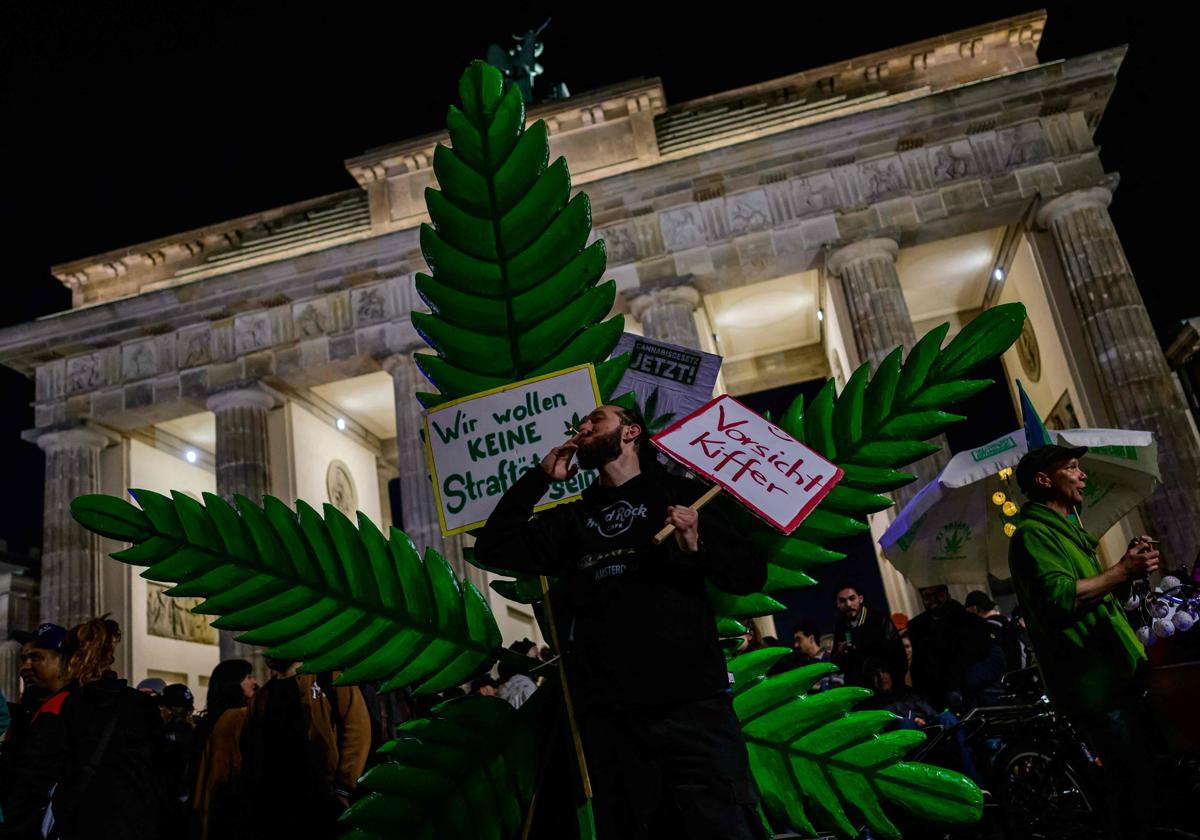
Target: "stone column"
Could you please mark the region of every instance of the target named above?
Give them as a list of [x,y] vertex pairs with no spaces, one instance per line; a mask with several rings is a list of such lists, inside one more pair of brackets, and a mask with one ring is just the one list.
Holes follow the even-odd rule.
[[207,401],[207,408],[216,415],[216,482],[218,494],[230,502],[236,493],[258,502],[270,491],[269,454],[267,435],[267,412],[278,404],[276,396],[261,386],[247,385],[213,394]]
[[20,696],[19,656],[22,645],[15,640],[9,639],[0,640],[0,689],[6,699],[11,698],[14,703]]
[[1108,188],[1096,187],[1063,195],[1046,203],[1037,213],[1038,224],[1052,233],[1075,309],[1085,333],[1110,421],[1116,427],[1152,431],[1157,443],[1163,484],[1143,507],[1143,520],[1156,531],[1167,563],[1174,566],[1193,559],[1200,541],[1200,448],[1179,391],[1168,366],[1107,208],[1113,196]]
[[69,627],[96,616],[100,606],[100,565],[103,561],[99,538],[76,523],[70,515],[70,502],[78,496],[100,492],[99,452],[111,442],[110,437],[96,429],[85,426],[45,432],[35,439],[45,454],[45,482],[42,569],[40,604],[41,620]]
[[458,536],[442,537],[423,437],[423,416],[421,407],[415,395],[418,390],[433,390],[417,367],[410,351],[389,356],[382,365],[393,377],[397,434],[397,463],[400,481],[401,511],[393,511],[393,518],[421,553],[428,547],[441,553],[460,577],[472,581],[486,594],[486,585],[480,572],[462,560],[462,542]]
[[642,325],[646,337],[694,349],[701,349],[699,334],[696,327],[694,312],[700,304],[700,294],[692,285],[680,284],[651,290],[638,294],[630,300],[631,313]]
[[832,253],[826,263],[829,273],[841,279],[851,327],[860,362],[870,362],[872,370],[899,344],[910,350],[917,340],[910,313],[903,295],[895,265],[898,246],[892,239],[876,238],[852,243]]
[[[208,397],[207,406],[216,416],[216,493],[232,503],[234,495],[242,495],[258,503],[270,492],[269,452],[267,432],[267,413],[278,404],[277,396],[258,384],[248,383],[238,387],[218,392]],[[240,658],[251,661],[260,679],[266,676],[261,648],[235,642],[235,632],[221,631],[219,637],[221,659]]]
[[[913,347],[917,339],[909,310],[901,288],[895,264],[898,245],[892,239],[876,238],[852,243],[837,250],[828,257],[826,267],[830,274],[840,278],[847,307],[849,324],[861,363],[869,362],[873,371],[883,359],[898,346],[903,346],[906,353]],[[942,450],[905,468],[918,476],[918,480],[894,493],[898,510],[923,486],[935,477],[948,460],[944,436],[938,436],[933,442],[942,444]]]
[[[899,245],[891,239],[875,238],[851,243],[829,254],[826,263],[827,272],[841,280],[848,317],[848,327],[852,334],[860,363],[869,363],[873,372],[880,362],[899,345],[910,351],[917,339],[909,310],[903,295],[895,265]],[[890,494],[895,500],[894,509],[871,516],[873,541],[879,564],[881,577],[891,609],[912,615],[920,603],[910,583],[880,552],[877,541],[888,523],[928,482],[933,481],[950,457],[944,435],[932,440],[941,446],[940,451],[902,468],[918,477],[916,481]],[[986,581],[980,581],[980,588],[986,588]]]

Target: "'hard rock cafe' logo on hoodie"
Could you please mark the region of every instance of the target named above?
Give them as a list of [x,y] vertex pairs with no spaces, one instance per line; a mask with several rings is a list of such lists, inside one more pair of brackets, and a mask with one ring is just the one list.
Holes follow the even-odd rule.
[[638,518],[645,519],[647,516],[647,508],[645,504],[634,505],[627,501],[621,500],[601,510],[597,516],[589,516],[586,522],[587,527],[595,529],[600,535],[606,538],[613,538],[626,532]]

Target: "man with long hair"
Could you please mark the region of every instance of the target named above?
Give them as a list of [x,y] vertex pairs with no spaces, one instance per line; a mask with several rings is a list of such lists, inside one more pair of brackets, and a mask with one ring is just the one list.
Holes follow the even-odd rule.
[[[647,438],[645,422],[636,411],[605,404],[589,414],[574,437],[552,451],[508,490],[477,537],[476,555],[489,566],[561,577],[564,597],[553,603],[577,707],[593,789],[597,832],[601,840],[627,840],[663,836],[739,840],[762,837],[745,749],[729,695],[727,672],[706,587],[708,582],[737,595],[758,591],[765,582],[765,563],[732,530],[716,503],[699,512],[691,506],[705,491],[698,483],[659,469]],[[581,469],[598,469],[600,478],[582,493],[582,500],[531,515],[553,481],[564,481]],[[634,637],[654,640],[653,655],[636,655],[630,643]],[[657,546],[652,540],[665,523],[675,526],[674,536]]]

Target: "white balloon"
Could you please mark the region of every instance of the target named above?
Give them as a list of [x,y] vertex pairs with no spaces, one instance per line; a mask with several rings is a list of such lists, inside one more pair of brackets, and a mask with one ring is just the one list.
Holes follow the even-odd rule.
[[1165,618],[1171,613],[1171,606],[1163,601],[1155,600],[1150,603],[1149,607],[1152,615],[1160,619]]
[[1157,619],[1153,625],[1153,632],[1159,638],[1165,639],[1171,636],[1175,633],[1175,627],[1172,622],[1164,619]]
[[1179,610],[1175,612],[1172,621],[1176,630],[1182,632],[1187,632],[1194,626],[1195,622],[1190,613],[1186,611]]
[[1180,586],[1181,582],[1177,577],[1169,575],[1162,578],[1160,585],[1163,591],[1169,591]]
[[1136,635],[1139,641],[1146,647],[1152,646],[1155,642],[1156,638],[1152,633],[1148,625],[1137,628]]
[[1136,594],[1132,594],[1126,602],[1125,605],[1125,609],[1130,612],[1134,612],[1140,607],[1142,602],[1140,596]]

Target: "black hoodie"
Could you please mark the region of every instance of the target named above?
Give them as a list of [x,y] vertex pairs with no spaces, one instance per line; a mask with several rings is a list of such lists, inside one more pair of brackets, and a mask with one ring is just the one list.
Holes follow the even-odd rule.
[[750,547],[749,538],[738,539],[715,502],[699,512],[700,550],[691,555],[681,551],[673,537],[655,548],[651,539],[663,527],[669,505],[693,505],[706,489],[701,484],[652,468],[613,488],[595,483],[583,492],[580,502],[559,505],[531,517],[532,509],[550,486],[543,469],[528,470],[505,494],[477,536],[475,554],[485,566],[562,577],[566,590],[559,624],[569,655],[572,691],[581,707],[631,708],[666,704],[709,696],[728,687],[727,671],[716,633],[714,613],[707,594],[706,581],[731,594],[749,594],[760,590],[766,579],[766,564]]

